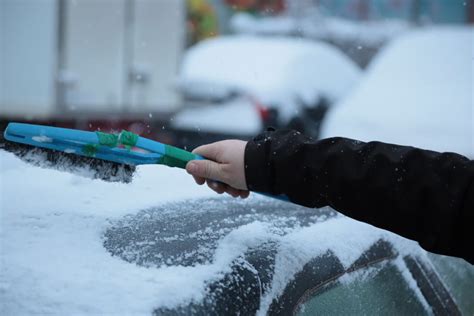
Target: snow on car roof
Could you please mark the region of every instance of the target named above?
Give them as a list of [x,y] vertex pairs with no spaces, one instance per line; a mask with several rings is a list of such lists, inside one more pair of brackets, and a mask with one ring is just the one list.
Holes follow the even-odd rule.
[[225,36],[204,41],[191,48],[185,55],[180,74],[180,82],[214,82],[232,87],[253,94],[268,103],[283,103],[290,99],[299,98],[311,103],[320,93],[329,98],[335,100],[342,96],[354,85],[360,74],[360,69],[336,48],[324,43],[293,38],[248,36],[241,36]]
[[339,104],[331,109],[322,129],[322,137],[343,136],[367,141],[376,140],[414,146],[440,151],[454,151],[474,158],[474,98],[473,59],[474,27],[437,27],[412,32],[399,38],[389,45],[373,62],[358,88]]
[[1,211],[0,242],[2,247],[0,253],[0,293],[1,311],[7,314],[75,314],[79,313],[96,314],[150,314],[157,306],[172,307],[205,297],[205,284],[230,269],[231,262],[245,250],[267,239],[281,241],[281,246],[275,264],[275,276],[271,292],[262,299],[261,311],[265,310],[274,297],[280,293],[284,284],[310,259],[330,249],[338,256],[342,264],[347,267],[364,251],[380,238],[402,243],[397,249],[401,252],[413,249],[420,251],[416,244],[396,237],[389,233],[342,216],[306,227],[296,227],[285,236],[274,234],[270,223],[258,221],[238,227],[219,241],[213,262],[192,266],[166,265],[148,268],[130,263],[110,254],[104,247],[103,234],[113,221],[146,208],[173,201],[184,201],[188,198],[215,196],[208,189],[195,185],[191,177],[182,170],[160,166],[139,167],[137,175],[131,184],[110,183],[88,179],[62,172],[30,166],[0,149],[0,185]]

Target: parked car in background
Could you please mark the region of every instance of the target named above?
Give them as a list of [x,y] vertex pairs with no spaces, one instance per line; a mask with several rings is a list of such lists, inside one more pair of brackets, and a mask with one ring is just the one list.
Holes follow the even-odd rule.
[[361,73],[360,69],[337,49],[328,44],[301,39],[281,37],[235,36],[227,36],[204,41],[191,48],[185,54],[179,75],[178,88],[184,100],[183,109],[174,117],[171,125],[175,128],[215,132],[226,134],[254,135],[259,132],[267,125],[279,127],[293,127],[317,136],[321,120],[327,108],[344,96],[355,86]]
[[473,75],[473,57],[474,27],[437,27],[410,32],[399,38],[386,47],[374,60],[358,87],[345,99],[329,111],[322,128],[322,137],[343,136],[364,141],[377,140],[392,143],[415,146],[438,151],[456,152],[474,159]]

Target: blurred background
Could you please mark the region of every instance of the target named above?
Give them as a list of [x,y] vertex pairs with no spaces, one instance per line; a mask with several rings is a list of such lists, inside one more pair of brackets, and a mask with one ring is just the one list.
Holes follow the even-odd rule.
[[[388,77],[388,87],[371,87],[379,93],[390,91],[380,97],[392,100],[404,93],[391,94],[404,79],[390,77],[394,73],[378,64],[383,64],[382,50],[401,37],[407,42],[413,33],[412,43],[420,43],[404,50],[400,47],[396,70],[406,61],[413,73],[419,72],[417,64],[432,63],[425,67],[435,70],[460,60],[468,63],[462,69],[466,75],[444,70],[440,80],[451,83],[463,80],[463,106],[467,107],[467,128],[459,133],[470,133],[467,146],[472,145],[472,67],[474,0],[40,0],[0,0],[0,130],[10,121],[28,122],[88,130],[115,131],[126,129],[147,137],[189,149],[206,142],[231,137],[247,139],[269,126],[294,128],[318,138],[325,135],[321,130],[331,108],[351,98],[357,89],[369,89],[367,81],[377,73]],[[438,61],[429,57],[437,48],[423,52],[433,42],[453,50],[444,52]],[[433,83],[430,91],[430,101],[446,95]],[[424,121],[427,115],[418,111],[414,118]],[[429,36],[421,36],[423,30],[439,30]],[[342,115],[353,124],[355,119]],[[371,124],[362,120],[355,125]],[[330,126],[345,124],[332,121]]]

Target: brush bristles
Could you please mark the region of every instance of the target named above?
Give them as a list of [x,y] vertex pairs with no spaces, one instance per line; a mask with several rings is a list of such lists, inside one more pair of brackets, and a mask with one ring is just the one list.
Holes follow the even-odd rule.
[[135,166],[127,165],[98,159],[91,157],[86,157],[54,150],[41,148],[18,143],[11,142],[1,139],[0,144],[0,148],[11,152],[24,161],[33,165],[45,168],[54,169],[72,173],[89,178],[100,179],[111,182],[122,182],[127,183],[131,182],[135,171]]

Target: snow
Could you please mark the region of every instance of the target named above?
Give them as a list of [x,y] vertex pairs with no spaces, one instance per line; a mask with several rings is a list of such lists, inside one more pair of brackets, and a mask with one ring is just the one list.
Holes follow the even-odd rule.
[[301,101],[312,105],[321,95],[325,95],[329,100],[334,101],[345,95],[357,81],[360,75],[360,71],[356,65],[335,48],[327,44],[301,39],[278,37],[238,36],[226,36],[204,41],[193,47],[186,54],[181,68],[179,82],[180,86],[201,83],[214,83],[232,88],[237,91],[245,92],[256,98],[266,106],[277,106],[284,118],[288,118],[294,115]]
[[52,139],[46,136],[33,136],[32,139],[37,142],[40,142],[49,143],[53,141]]
[[474,152],[474,106],[473,55],[474,27],[438,27],[411,32],[393,42],[373,61],[361,83],[350,95],[330,110],[322,129],[322,137],[343,136],[364,141],[377,140],[392,143],[416,146],[437,151],[452,151],[474,158]]
[[181,79],[176,82],[176,87],[187,99],[208,100],[216,99],[219,100],[229,98],[233,92],[239,92],[237,91],[233,91],[233,87],[231,87],[214,82],[198,81],[188,81],[185,79]]
[[257,108],[253,104],[248,98],[242,97],[224,104],[212,105],[206,107],[190,108],[185,109],[178,113],[173,119],[172,123],[173,127],[178,128],[197,130],[204,130],[208,132],[219,132],[226,131],[242,135],[254,135],[260,132],[263,127]]
[[[171,303],[178,287],[180,295],[189,295],[186,291],[203,285],[195,278],[197,285],[187,276],[187,272],[173,267],[160,270],[150,270],[132,265],[111,256],[103,249],[101,237],[108,221],[139,209],[180,198],[190,198],[210,195],[208,190],[194,185],[192,179],[182,171],[158,166],[140,168],[132,185],[105,182],[83,178],[57,171],[31,167],[10,154],[0,151],[1,173],[0,190],[1,194],[0,259],[0,310],[2,314],[38,314],[135,313],[142,314],[149,313],[159,298],[165,296]],[[193,185],[193,190],[179,191],[181,185]],[[170,287],[170,277],[174,287]],[[176,189],[169,190],[170,185]]]
[[[237,227],[218,240],[213,261],[191,266],[163,265],[148,268],[127,262],[109,253],[103,246],[103,233],[112,223],[128,214],[135,214],[140,210],[170,202],[214,196],[207,188],[196,186],[191,178],[182,170],[160,166],[140,166],[132,184],[111,183],[84,178],[58,171],[29,166],[9,153],[0,150],[1,201],[0,224],[0,310],[2,314],[150,314],[157,306],[172,307],[203,298],[207,282],[214,280],[230,269],[232,261],[252,246],[257,246],[267,240],[278,240],[281,245],[275,261],[275,276],[270,290],[263,299],[260,308],[260,314],[264,314],[272,299],[281,293],[284,286],[308,260],[331,249],[339,258],[346,268],[365,250],[381,237],[390,240],[402,254],[406,252],[424,254],[415,243],[396,237],[392,234],[342,216],[338,216],[323,222],[319,221],[309,226],[296,226],[283,232],[271,222],[255,220]],[[267,199],[262,197],[251,197],[255,199]]]
[[[401,273],[403,277],[408,284],[408,286],[412,289],[418,300],[423,306],[427,311],[432,311],[426,299],[423,295],[420,288],[418,287],[417,282],[414,278],[412,274],[410,272],[407,266],[405,261],[400,258],[397,258],[394,262],[398,269]],[[430,315],[432,314],[434,313],[430,313]]]
[[250,14],[246,13],[238,13],[233,15],[230,21],[230,26],[233,31],[237,33],[246,34],[290,34],[298,29],[298,22],[294,19],[288,16],[276,16],[272,17],[258,18]]
[[[367,250],[375,242],[380,239],[389,240],[394,246],[396,250],[401,256],[409,254],[415,254],[421,257],[426,257],[426,253],[414,242],[400,237],[390,232],[374,228],[373,226],[340,215],[323,223],[325,225],[314,225],[297,230],[286,236],[283,241],[275,262],[275,276],[273,280],[271,290],[262,299],[260,315],[264,315],[274,298],[279,296],[283,291],[287,283],[293,279],[297,272],[299,272],[307,262],[313,258],[315,253],[324,254],[329,249],[337,256],[346,270],[357,259],[361,252]],[[346,275],[345,282],[352,282],[357,275]],[[408,284],[417,294],[419,291],[416,285],[412,282]],[[409,277],[406,281],[410,282]]]

